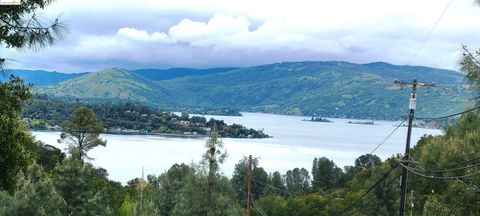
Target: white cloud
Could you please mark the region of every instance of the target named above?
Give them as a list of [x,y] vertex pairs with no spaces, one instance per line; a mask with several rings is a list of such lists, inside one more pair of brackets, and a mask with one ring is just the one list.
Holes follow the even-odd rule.
[[[209,0],[196,1],[182,0],[163,1],[147,0],[130,1],[104,0],[93,3],[77,0],[58,0],[44,12],[53,17],[63,13],[62,19],[69,23],[72,33],[67,39],[51,49],[38,53],[19,53],[10,50],[3,52],[19,59],[19,67],[52,69],[63,70],[67,64],[71,68],[93,68],[107,66],[146,67],[194,67],[241,66],[272,63],[278,61],[315,60],[342,60],[360,63],[376,61],[385,61],[397,64],[407,64],[448,2],[450,0],[408,0],[398,1],[384,0],[292,1],[259,1],[247,0],[241,1],[227,0],[223,1]],[[479,46],[477,39],[480,34],[480,8],[473,6],[473,0],[454,1],[429,39],[412,62],[411,64],[450,68],[455,68],[461,44]]]

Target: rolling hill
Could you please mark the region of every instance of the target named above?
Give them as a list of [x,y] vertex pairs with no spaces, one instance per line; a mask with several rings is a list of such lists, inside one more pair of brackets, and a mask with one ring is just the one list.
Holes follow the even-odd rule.
[[77,78],[61,82],[56,85],[42,88],[39,92],[62,97],[72,97],[102,100],[131,100],[154,105],[163,105],[169,107],[201,107],[205,108],[226,107],[248,111],[301,115],[310,115],[334,117],[385,119],[395,119],[407,113],[410,91],[393,84],[394,79],[411,80],[415,78],[421,81],[436,82],[438,87],[430,89],[419,89],[417,112],[419,116],[434,116],[463,110],[466,102],[477,92],[463,82],[463,75],[455,71],[424,67],[398,66],[380,62],[367,64],[356,64],[345,62],[290,62],[243,68],[201,75],[189,75],[184,77],[148,79],[138,75],[139,73],[116,68],[88,74]]
[[80,77],[63,81],[54,85],[45,87],[38,90],[38,93],[44,93],[58,97],[67,97],[80,98],[95,101],[113,101],[124,100],[141,102],[145,103],[170,104],[168,92],[151,81],[128,70],[119,68],[112,68],[86,74]]
[[423,67],[399,66],[391,65],[386,63],[356,64],[345,62],[296,62],[267,65],[240,69],[224,73],[193,78],[189,77],[162,81],[157,83],[165,88],[170,90],[176,98],[181,98],[181,103],[185,105],[210,106],[214,105],[237,108],[243,110],[272,113],[314,115],[336,117],[344,117],[384,119],[394,118],[407,113],[409,90],[402,91],[400,87],[392,85],[395,79],[402,79],[411,80],[416,78],[422,81],[436,82],[439,87],[431,89],[420,89],[417,114],[424,116],[438,115],[462,110],[467,100],[473,93],[472,89],[466,88],[463,84],[463,77],[459,72]]

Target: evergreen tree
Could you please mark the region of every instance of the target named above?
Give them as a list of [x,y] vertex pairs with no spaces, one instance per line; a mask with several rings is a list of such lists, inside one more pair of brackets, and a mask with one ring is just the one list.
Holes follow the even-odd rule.
[[334,188],[340,185],[340,181],[342,180],[344,174],[342,170],[336,166],[336,164],[332,161],[327,158],[323,157],[318,159],[316,157],[313,162],[312,173],[313,178],[312,185],[313,189],[318,192],[323,192]]
[[22,129],[19,117],[20,112],[22,109],[23,102],[31,97],[30,86],[25,85],[21,79],[11,76],[9,81],[3,82],[0,81],[0,190],[8,190],[11,194],[16,183],[16,176],[20,171],[28,166],[29,162],[28,154],[23,147],[24,143],[34,142],[26,130]]
[[85,107],[81,107],[76,109],[71,116],[70,120],[65,122],[62,127],[63,132],[61,133],[59,143],[66,143],[68,147],[69,152],[75,159],[80,160],[85,158],[89,159],[87,152],[92,149],[98,146],[106,146],[106,141],[99,138],[99,134],[103,131],[103,127],[101,123],[98,122],[95,114],[92,110]]
[[8,202],[6,207],[1,215],[12,216],[34,215],[43,216],[59,216],[66,215],[66,202],[57,192],[50,177],[46,174],[40,166],[36,164],[31,164],[25,173],[25,175],[21,173],[18,176],[17,189],[13,196],[13,198]]
[[[237,196],[237,201],[238,199],[241,206],[246,206],[247,196],[248,172],[248,159],[249,158],[245,157],[238,162],[235,166],[233,174],[231,180],[234,190],[235,189]],[[268,175],[263,168],[258,165],[258,158],[252,158],[252,180],[253,178],[252,185],[252,194],[255,199],[259,199],[263,194],[266,187],[264,186],[269,184]]]
[[233,216],[242,215],[243,213],[239,207],[233,199],[234,195],[233,189],[229,181],[224,177],[218,177],[214,185],[214,189],[211,195],[211,201],[209,205],[206,204],[205,197],[209,193],[207,185],[208,181],[208,176],[207,176],[201,172],[197,172],[196,174],[189,176],[180,193],[178,201],[173,210],[172,215],[177,216]]
[[183,187],[186,183],[188,178],[195,173],[195,170],[191,167],[185,164],[175,164],[165,173],[161,174],[159,178],[159,184],[161,185],[159,193],[159,201],[158,205],[160,210],[163,215],[170,215],[175,205],[178,201],[180,192]]
[[[50,25],[46,26],[39,21],[38,16],[38,10],[44,8],[53,2],[52,0],[22,0],[20,5],[2,5],[0,8],[0,44],[8,48],[28,48],[37,50],[44,47],[51,45],[57,40],[62,39],[67,29],[65,24],[59,23],[58,18]],[[0,56],[0,70],[3,71],[6,59],[2,56]]]
[[285,178],[286,186],[288,193],[289,191],[289,195],[298,195],[296,196],[302,195],[308,192],[310,188],[310,176],[307,170],[303,168],[295,168],[292,170],[287,171]]
[[54,168],[53,178],[55,187],[65,200],[67,204],[67,211],[69,215],[76,216],[99,215],[108,215],[112,213],[105,196],[107,192],[102,188],[97,187],[93,174],[92,175],[93,169],[90,164],[85,164],[81,161],[72,158],[68,158],[63,163]]
[[205,146],[207,149],[206,153],[203,156],[202,164],[206,166],[208,170],[207,179],[207,191],[206,195],[204,199],[206,203],[206,208],[210,210],[210,205],[212,204],[213,200],[212,194],[214,193],[214,189],[215,181],[217,178],[217,174],[219,169],[219,165],[223,163],[227,156],[226,150],[224,148],[224,143],[220,140],[216,124],[214,124],[212,131],[208,140]]

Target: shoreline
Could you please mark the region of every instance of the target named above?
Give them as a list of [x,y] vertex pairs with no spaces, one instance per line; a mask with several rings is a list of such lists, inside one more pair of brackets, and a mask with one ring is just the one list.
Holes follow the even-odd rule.
[[[161,133],[150,133],[130,132],[103,132],[100,134],[117,135],[131,135],[152,136],[166,137],[187,138],[207,138],[210,136],[206,135],[201,135],[185,134],[181,134]],[[29,129],[29,131],[34,132],[57,132],[61,133],[63,131],[47,130],[41,130]],[[242,139],[264,139],[273,138],[271,135],[270,137],[264,138],[243,138],[225,137],[221,137],[219,138]]]

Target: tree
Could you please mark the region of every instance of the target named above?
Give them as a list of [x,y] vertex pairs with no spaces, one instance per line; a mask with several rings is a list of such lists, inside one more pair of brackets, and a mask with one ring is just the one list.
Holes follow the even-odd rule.
[[219,139],[219,135],[215,123],[212,130],[212,131],[208,140],[205,146],[207,149],[206,153],[203,156],[202,164],[208,166],[207,183],[207,191],[205,199],[206,205],[208,209],[212,202],[212,196],[214,188],[215,181],[217,178],[217,173],[219,168],[219,164],[223,163],[227,156],[226,150],[224,150],[224,146],[223,142]]
[[313,162],[312,173],[313,178],[312,185],[314,190],[318,192],[323,192],[334,188],[335,187],[339,186],[344,174],[341,168],[337,167],[335,163],[327,158],[323,157],[318,159],[316,157]]
[[274,174],[270,174],[268,178],[268,181],[272,187],[265,187],[263,193],[263,195],[273,195],[282,196],[282,197],[286,195],[285,190],[286,192],[285,182],[281,174],[277,171],[276,171],[272,173]]
[[213,186],[214,188],[209,205],[205,205],[205,196],[209,193],[207,185],[208,181],[208,176],[205,176],[202,172],[198,172],[189,176],[181,190],[178,199],[178,201],[173,210],[171,215],[176,216],[233,216],[242,215],[243,213],[233,198],[235,197],[233,189],[227,178],[223,177],[218,177]]
[[31,97],[30,86],[25,85],[21,79],[10,76],[10,80],[5,82],[0,82],[0,174],[0,188],[12,192],[16,181],[16,176],[22,169],[26,168],[29,163],[28,155],[23,146],[26,142],[33,142],[27,131],[22,129],[19,119],[19,115],[23,106],[23,102]]
[[108,195],[104,188],[96,186],[94,175],[94,170],[90,164],[85,164],[81,161],[74,158],[69,158],[55,168],[53,174],[53,181],[57,190],[65,200],[67,204],[67,211],[69,215],[76,216],[99,215],[110,215],[111,211],[106,195]]
[[179,195],[181,190],[185,184],[188,178],[195,173],[195,170],[191,167],[185,164],[174,164],[167,172],[160,175],[159,180],[159,184],[161,185],[159,195],[159,201],[158,205],[161,213],[165,215],[170,215],[172,211],[179,199]]
[[[66,202],[56,190],[50,177],[44,172],[42,167],[36,164],[32,164],[28,168],[25,174],[21,173],[18,174],[17,190],[14,194],[12,198],[7,204],[2,215],[7,215],[18,216],[22,215],[57,216],[66,215]],[[0,213],[2,213],[1,209]]]
[[303,195],[303,194],[307,193],[310,187],[310,178],[309,174],[307,170],[303,168],[295,168],[292,170],[287,171],[286,175],[285,176],[286,188],[290,195]]
[[24,143],[24,147],[29,154],[32,159],[39,165],[41,165],[45,172],[51,173],[56,165],[61,162],[65,159],[65,154],[59,149],[53,146],[45,144],[41,141],[37,141],[32,138],[32,142],[28,142]]
[[[247,195],[248,173],[248,159],[246,156],[235,165],[233,174],[231,180],[233,187],[235,190],[237,195],[237,199],[242,206],[246,206]],[[252,158],[252,193],[255,199],[259,199],[263,194],[266,184],[268,184],[268,175],[263,168],[258,166],[258,158]]]
[[372,167],[377,166],[381,164],[381,160],[378,156],[370,154],[364,154],[366,155],[362,155],[355,160],[355,167],[358,171],[363,170],[365,170]]
[[73,158],[80,160],[85,158],[89,159],[87,152],[92,149],[98,146],[106,146],[106,141],[99,138],[99,134],[104,130],[102,124],[97,121],[95,113],[92,110],[85,107],[81,107],[76,110],[72,113],[70,120],[65,122],[62,127],[62,134],[61,132],[59,143],[66,143],[68,147],[69,152]]
[[[38,16],[38,10],[44,8],[53,2],[52,0],[23,0],[21,5],[9,6],[2,5],[0,8],[0,43],[7,48],[27,48],[36,50],[51,45],[56,41],[63,38],[67,29],[65,24],[59,22],[58,18],[50,25],[46,26],[39,21]],[[0,55],[0,70],[4,69],[5,58]]]

